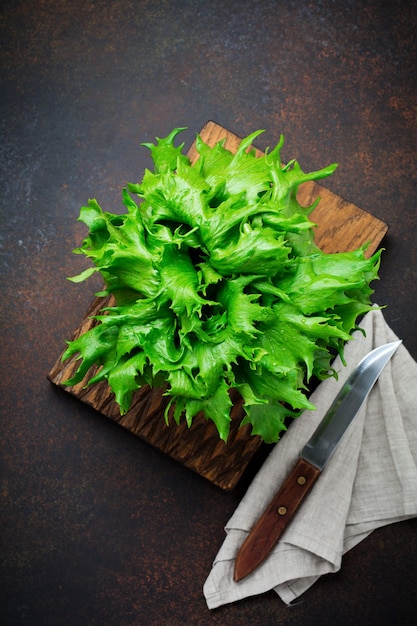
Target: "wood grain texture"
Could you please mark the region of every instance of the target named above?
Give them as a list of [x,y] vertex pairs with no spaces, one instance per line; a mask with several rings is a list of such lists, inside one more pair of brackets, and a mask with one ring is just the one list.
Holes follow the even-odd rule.
[[[105,382],[89,387],[85,386],[95,372],[93,367],[81,383],[70,387],[64,386],[63,382],[72,376],[79,366],[75,357],[62,364],[62,353],[47,376],[50,381],[95,409],[103,415],[117,422],[128,430],[225,490],[230,490],[236,485],[251,459],[261,444],[260,437],[250,435],[250,426],[239,427],[243,412],[240,399],[237,394],[232,397],[233,403],[231,429],[227,444],[220,440],[214,423],[199,414],[189,429],[184,421],[178,426],[170,416],[167,425],[164,419],[164,412],[169,400],[162,389],[151,389],[146,385],[135,394],[130,410],[122,417],[111,392]],[[317,225],[315,236],[316,243],[326,252],[338,252],[352,250],[365,243],[370,242],[366,253],[370,255],[377,249],[387,230],[386,224],[316,183],[305,183],[299,190],[298,199],[303,206],[310,206],[319,195],[321,201],[311,214],[311,218]],[[210,120],[200,132],[201,138],[211,147],[224,138],[226,147],[232,151],[236,150],[241,139]],[[94,299],[72,338],[82,335],[97,322],[90,318],[95,315],[104,307],[115,304],[112,297]],[[193,163],[198,157],[194,143],[187,154]],[[263,154],[257,149],[257,155]]]

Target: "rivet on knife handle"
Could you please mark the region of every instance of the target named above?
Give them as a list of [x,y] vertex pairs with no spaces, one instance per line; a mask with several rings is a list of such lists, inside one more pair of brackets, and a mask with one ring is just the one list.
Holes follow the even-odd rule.
[[264,559],[266,554],[271,551],[286,528],[288,524],[319,476],[320,470],[305,460],[300,458],[280,489],[269,504],[267,508],[243,544],[235,561],[234,580],[239,581],[256,568]]

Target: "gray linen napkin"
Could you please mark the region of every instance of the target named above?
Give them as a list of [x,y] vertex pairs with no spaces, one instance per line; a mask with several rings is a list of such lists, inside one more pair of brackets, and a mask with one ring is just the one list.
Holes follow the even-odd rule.
[[345,349],[346,368],[338,358],[334,365],[339,373],[339,380],[329,379],[321,383],[311,398],[317,410],[305,412],[292,423],[284,437],[272,450],[226,527],[227,535],[204,586],[204,595],[210,609],[274,589],[284,602],[289,604],[311,587],[321,575],[336,572],[340,569],[343,555],[379,527],[417,516],[417,365],[402,343],[384,370],[366,402],[352,423],[309,496],[273,551],[259,568],[238,583],[233,581],[234,559],[246,535],[273,496],[296,461],[302,448],[324,415],[343,383],[362,357],[375,347],[398,339],[386,322],[381,311],[375,308],[366,315],[361,324],[366,336],[358,330]]

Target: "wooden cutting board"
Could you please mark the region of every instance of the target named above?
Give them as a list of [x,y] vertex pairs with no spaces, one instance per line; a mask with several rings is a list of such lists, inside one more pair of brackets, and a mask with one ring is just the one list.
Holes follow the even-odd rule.
[[[227,444],[220,440],[214,423],[200,415],[195,418],[191,428],[186,427],[185,419],[179,426],[171,419],[167,427],[163,415],[169,399],[163,395],[163,389],[150,389],[147,385],[136,392],[130,409],[126,415],[122,416],[106,383],[100,383],[85,389],[86,384],[96,371],[93,367],[81,383],[68,388],[61,383],[73,375],[79,366],[75,357],[62,364],[62,352],[48,375],[50,381],[95,409],[101,414],[117,422],[131,432],[223,489],[230,490],[235,486],[261,443],[259,437],[250,435],[250,426],[239,427],[243,412],[238,394],[232,396],[233,401],[231,430]],[[299,202],[304,206],[310,206],[318,196],[321,200],[310,216],[316,224],[315,241],[324,251],[329,253],[353,250],[370,241],[367,251],[368,257],[375,252],[388,229],[386,224],[318,184],[309,181],[301,186],[298,193]],[[240,138],[210,120],[199,133],[203,141],[212,146],[224,138],[226,147],[232,151],[236,150],[240,142]],[[96,323],[91,317],[97,314],[103,307],[115,304],[111,296],[107,298],[95,298],[74,333],[73,339],[84,333]],[[194,143],[187,154],[193,163],[198,157]]]

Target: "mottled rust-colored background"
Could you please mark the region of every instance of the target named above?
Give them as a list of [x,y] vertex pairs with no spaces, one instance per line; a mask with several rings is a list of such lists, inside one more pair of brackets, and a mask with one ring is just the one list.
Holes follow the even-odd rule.
[[221,625],[326,625],[414,624],[417,611],[417,522],[413,520],[378,530],[345,557],[341,573],[323,578],[294,607],[288,608],[272,593],[209,613],[201,589],[223,537],[223,527],[241,499],[259,459],[233,493],[225,493],[159,453],[48,383],[46,375],[100,285],[95,279],[77,286],[65,280],[86,266],[80,257],[70,254],[86,232],[76,220],[81,205],[94,196],[110,211],[118,210],[122,186],[139,178],[150,162],[141,142],[164,136],[175,126],[189,126],[184,136],[187,147],[208,118],[243,136],[258,128],[266,129],[257,146],[275,145],[281,132],[286,135],[285,160],[296,156],[304,169],[316,169],[335,161],[341,165],[326,186],[390,224],[374,300],[387,305],[386,319],[417,359],[416,210],[417,82],[416,3],[411,0],[302,0],[295,2],[264,0],[138,0],[3,0],[0,11],[1,73],[1,397],[1,539],[0,622],[6,626]]

